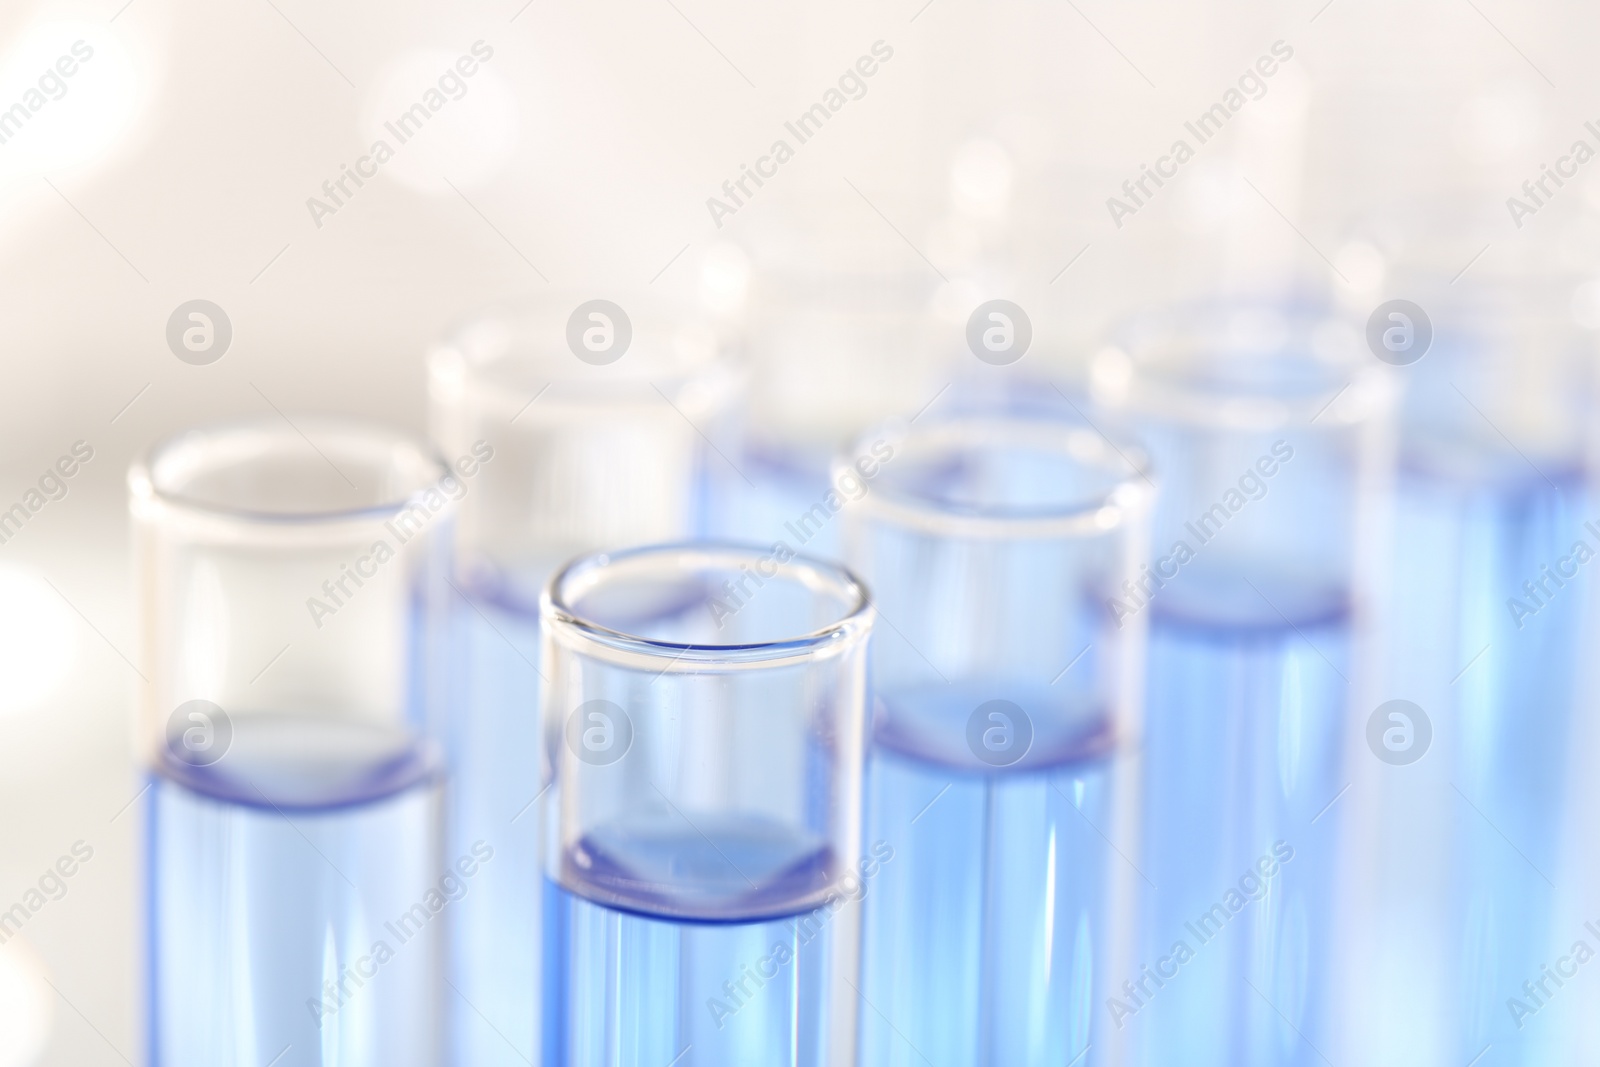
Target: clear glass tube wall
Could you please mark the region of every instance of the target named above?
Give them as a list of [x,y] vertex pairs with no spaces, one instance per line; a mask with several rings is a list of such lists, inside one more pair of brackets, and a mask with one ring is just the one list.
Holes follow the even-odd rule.
[[875,743],[869,769],[868,834],[895,852],[866,897],[861,1062],[879,1065],[1063,1064],[1116,1062],[1119,1034],[1104,1006],[1122,972],[1140,876],[1131,864],[1136,796],[1125,756],[1138,749],[1138,698],[1144,619],[1117,620],[1110,606],[1144,559],[1153,484],[1136,466],[1142,457],[1085,427],[1041,421],[972,419],[930,422],[866,437],[834,467],[834,485],[845,498],[845,558],[872,586],[882,622],[874,638]]
[[804,526],[802,539],[792,531],[828,491],[830,461],[863,425],[873,424],[895,411],[919,409],[934,400],[948,380],[927,354],[939,350],[928,338],[932,292],[927,276],[893,267],[853,230],[837,251],[852,269],[822,268],[815,259],[775,264],[758,273],[747,341],[751,368],[750,417],[741,463],[752,484],[738,483],[738,507],[718,534],[764,543],[778,536],[814,555],[838,556],[838,526]]
[[857,903],[884,860],[878,845],[861,842],[861,772],[865,744],[867,645],[874,615],[863,586],[840,568],[774,549],[672,544],[580,559],[553,576],[544,599],[544,727],[548,774],[545,1025],[554,1041],[547,1064],[652,1067],[687,1055],[707,1067],[784,1063],[805,1067],[853,1064],[859,927]]
[[1100,418],[1142,438],[1163,478],[1148,564],[1118,603],[1118,614],[1148,616],[1150,633],[1143,770],[1146,787],[1140,866],[1151,884],[1141,919],[1140,969],[1115,1005],[1142,1063],[1301,1065],[1333,1054],[1342,826],[1354,799],[1344,797],[1358,769],[1348,759],[1373,707],[1357,646],[1370,611],[1370,573],[1388,467],[1393,386],[1352,325],[1283,305],[1218,304],[1144,319],[1094,360],[1090,381]]
[[1378,981],[1361,983],[1362,1007],[1376,1021],[1360,1059],[1380,1065],[1463,1063],[1484,1052],[1483,1067],[1560,1062],[1593,1045],[1597,1031],[1546,976],[1586,933],[1595,881],[1585,867],[1594,829],[1587,762],[1594,740],[1584,721],[1585,650],[1594,639],[1592,556],[1600,552],[1585,434],[1593,432],[1592,341],[1573,318],[1583,293],[1577,275],[1550,268],[1556,250],[1533,245],[1525,270],[1485,263],[1479,276],[1409,280],[1405,286],[1432,318],[1433,342],[1421,360],[1400,369],[1408,384],[1401,426],[1391,586],[1383,603],[1387,686],[1422,709],[1434,729],[1428,757],[1386,776],[1370,819],[1373,865],[1372,922],[1363,958]]
[[445,857],[440,850],[440,756],[431,736],[441,705],[444,586],[454,506],[468,484],[430,449],[399,435],[358,425],[309,420],[238,423],[188,432],[157,446],[129,477],[136,533],[143,678],[139,731],[150,782],[147,813],[149,1062],[162,1067],[203,1067],[223,1063],[434,1065],[442,1053],[439,1011],[445,915],[492,852]]
[[[540,1001],[540,941],[538,843],[539,594],[554,568],[576,555],[609,547],[682,538],[704,530],[736,472],[717,450],[734,451],[731,417],[739,382],[718,360],[713,340],[669,317],[615,307],[581,312],[576,300],[482,314],[455,331],[433,354],[429,371],[433,436],[449,458],[489,453],[462,503],[451,613],[456,689],[446,732],[453,785],[449,802],[449,839],[457,850],[481,838],[498,847],[498,862],[454,915],[451,979],[462,995],[453,1005],[453,1044],[459,1061],[488,1067],[515,1067],[539,1056],[545,1039],[532,1006]],[[622,347],[617,358],[573,344],[567,327],[573,321]]]

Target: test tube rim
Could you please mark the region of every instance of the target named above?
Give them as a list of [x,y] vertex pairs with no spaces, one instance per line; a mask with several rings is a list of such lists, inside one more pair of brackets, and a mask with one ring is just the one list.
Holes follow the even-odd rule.
[[[960,437],[1005,436],[1055,439],[1071,462],[1082,462],[1071,450],[1074,442],[1087,442],[1104,458],[1121,460],[1133,472],[1119,475],[1115,484],[1089,502],[1062,507],[1026,510],[961,511],[869,486],[864,495],[845,504],[845,512],[858,508],[864,517],[911,527],[932,535],[977,540],[1031,540],[1107,536],[1135,521],[1151,508],[1159,485],[1144,449],[1130,442],[1116,442],[1085,424],[1041,418],[979,415],[939,418],[914,429],[908,425],[888,432],[903,442],[915,435],[924,439],[937,435]],[[861,434],[845,452],[835,457],[831,472],[833,485],[848,473],[860,474],[855,464],[867,451],[869,443],[886,435],[882,429]]]
[[[398,514],[452,473],[442,453],[426,439],[380,423],[344,417],[305,416],[279,419],[256,417],[223,420],[186,428],[160,439],[130,465],[127,481],[135,512],[152,508],[204,522],[221,523],[242,530],[281,530],[374,525]],[[409,451],[411,459],[430,472],[406,492],[376,504],[316,510],[268,511],[219,503],[162,484],[162,463],[174,461],[180,450],[254,434],[279,437],[305,447],[302,430],[342,435]]]
[[[1243,432],[1270,432],[1287,426],[1307,424],[1327,430],[1364,426],[1391,411],[1398,399],[1399,384],[1393,370],[1352,347],[1348,356],[1312,357],[1316,327],[1326,324],[1343,327],[1348,341],[1358,343],[1354,324],[1331,308],[1259,299],[1197,301],[1166,309],[1154,320],[1162,325],[1159,343],[1135,343],[1130,337],[1114,337],[1089,359],[1087,382],[1090,398],[1102,410],[1137,418],[1152,418],[1198,428]],[[1177,374],[1193,367],[1196,352],[1227,349],[1208,332],[1225,314],[1255,311],[1281,319],[1288,333],[1306,343],[1279,346],[1288,356],[1265,353],[1255,358],[1262,362],[1297,363],[1326,371],[1326,385],[1291,395],[1275,394],[1267,388],[1207,389]]]
[[771,549],[748,543],[703,540],[668,542],[584,554],[566,562],[551,575],[540,597],[541,626],[549,638],[619,665],[659,673],[699,673],[736,672],[756,666],[771,667],[830,657],[859,646],[869,635],[877,612],[864,581],[842,565],[797,552],[778,564],[778,575],[786,573],[809,575],[808,587],[832,583],[836,590],[843,590],[845,609],[839,619],[809,632],[779,639],[739,644],[685,643],[659,640],[622,632],[582,616],[569,605],[568,583],[585,574],[622,562],[653,556],[688,555],[750,563],[771,558]]
[[[554,422],[588,419],[595,412],[634,408],[639,417],[681,418],[683,408],[698,421],[728,408],[747,387],[747,372],[725,352],[725,341],[719,338],[710,357],[698,360],[662,352],[659,345],[647,345],[644,366],[637,355],[606,365],[586,365],[545,337],[538,344],[517,329],[531,319],[548,319],[547,306],[540,304],[505,303],[485,308],[454,323],[428,353],[427,368],[430,395],[436,403],[467,397],[476,405],[514,413],[511,421]],[[473,343],[473,329],[499,323],[508,335],[500,346],[489,350]],[[525,384],[541,381],[536,405],[526,392],[496,371],[518,368],[537,371]]]
[[[1204,429],[1244,432],[1269,432],[1293,425],[1332,430],[1364,426],[1383,416],[1398,396],[1393,375],[1386,367],[1353,368],[1344,384],[1313,394],[1298,402],[1251,394],[1221,395],[1164,383],[1151,385],[1158,376],[1146,366],[1142,388],[1108,389],[1094,382],[1091,370],[1091,395],[1097,407],[1133,417],[1146,417]],[[1095,357],[1098,361],[1120,350],[1108,346]]]

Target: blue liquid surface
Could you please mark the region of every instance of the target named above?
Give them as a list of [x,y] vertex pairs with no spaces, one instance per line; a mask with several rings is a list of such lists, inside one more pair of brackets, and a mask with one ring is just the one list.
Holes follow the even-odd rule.
[[[548,776],[541,747],[540,628],[532,592],[539,584],[534,568],[517,583],[486,577],[464,583],[467,596],[456,598],[454,633],[458,683],[448,733],[450,776],[446,849],[450,858],[465,855],[478,840],[494,848],[494,862],[485,865],[471,893],[452,909],[449,979],[460,995],[450,994],[453,1062],[464,1067],[517,1067],[555,1055],[554,1034],[546,1033],[536,1006],[543,1002],[545,917],[540,903],[547,891],[539,860],[539,826],[548,797],[536,801]],[[608,623],[626,629],[658,623],[700,602],[680,589],[647,587],[615,601],[589,604],[588,609]]]
[[[1101,714],[1054,707],[1046,691],[999,684],[960,683],[883,695],[868,776],[868,837],[894,849],[865,894],[860,1063],[877,1067],[1026,1067],[1106,1062],[1097,1033],[1106,1023],[1094,1014],[1103,1000],[1110,937],[1107,897],[1115,854],[1110,845],[1114,773],[1109,755],[1114,739]],[[974,709],[993,698],[1009,700],[1026,710],[1034,725],[1033,743],[1025,757],[1008,767],[993,767],[974,758],[967,746],[967,723]]]
[[445,898],[426,895],[440,879],[438,759],[401,730],[320,716],[235,716],[229,748],[209,767],[184,763],[166,753],[152,778],[148,802],[149,1060],[159,1067],[214,1067],[218,1064],[333,1065],[429,1065],[441,1055],[438,1004]]
[[1116,976],[1118,1014],[1144,1067],[1181,1063],[1195,1067],[1318,1065],[1331,1046],[1327,1010],[1333,987],[1332,933],[1337,882],[1338,796],[1349,781],[1343,763],[1349,695],[1349,621],[1340,597],[1328,590],[1258,580],[1257,589],[1203,571],[1182,576],[1151,603],[1143,761],[1144,831],[1140,861],[1145,899],[1136,965],[1167,976],[1159,981],[1140,972]]
[[693,817],[695,829],[649,818],[601,829],[579,841],[562,857],[560,880],[547,883],[545,901],[551,938],[545,987],[546,1067],[780,1067],[816,1067],[837,1061],[853,1032],[856,917],[852,904],[830,903],[827,894],[838,873],[835,858],[818,840],[788,833],[769,821]]

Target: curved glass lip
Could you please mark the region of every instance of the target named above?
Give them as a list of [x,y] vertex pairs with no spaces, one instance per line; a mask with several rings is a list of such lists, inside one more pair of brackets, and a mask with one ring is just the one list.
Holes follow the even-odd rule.
[[[559,567],[550,577],[540,598],[541,623],[556,633],[573,634],[608,649],[657,661],[663,672],[681,665],[737,667],[743,664],[795,659],[847,645],[867,636],[877,613],[864,582],[842,565],[796,553],[783,563],[770,560],[772,549],[753,544],[717,541],[679,541],[584,554]],[[733,569],[762,560],[776,563],[779,571],[768,582],[785,575],[812,589],[834,592],[847,607],[841,617],[825,626],[805,633],[768,641],[733,644],[682,643],[652,639],[616,630],[581,615],[569,605],[574,582],[586,582],[585,588],[593,588],[602,572],[614,563],[686,556],[706,564],[719,562]]]
[[[937,536],[989,539],[1030,539],[1104,536],[1147,514],[1153,503],[1158,485],[1146,451],[1130,442],[1119,443],[1087,425],[1045,418],[977,415],[944,417],[920,427],[906,427],[894,434],[902,441],[993,441],[999,438],[1037,443],[1041,441],[1058,448],[1070,462],[1087,466],[1083,453],[1087,449],[1116,479],[1110,488],[1079,503],[1058,508],[962,510],[873,487],[845,508],[856,508],[878,520],[912,527]],[[846,473],[857,477],[856,460],[869,454],[868,443],[883,437],[885,432],[868,431],[832,462],[831,477],[835,486]]]
[[[664,352],[658,346],[644,348],[645,365],[632,351],[613,364],[586,364],[561,346],[559,308],[553,299],[534,301],[504,301],[477,310],[454,320],[430,349],[426,361],[429,390],[436,402],[468,397],[477,403],[490,402],[520,414],[541,397],[546,407],[555,402],[577,408],[633,406],[655,409],[674,402],[715,408],[731,402],[729,398],[743,386],[743,371],[717,340],[703,359]],[[521,366],[531,371],[524,391],[510,378],[495,374],[497,368]],[[530,324],[551,329],[551,337],[529,331]],[[693,325],[695,320],[686,316],[682,324]]]
[[1257,299],[1190,303],[1162,312],[1156,319],[1169,325],[1161,344],[1142,347],[1115,336],[1089,359],[1087,387],[1094,403],[1102,409],[1169,420],[1187,425],[1227,430],[1266,431],[1301,421],[1327,427],[1360,425],[1392,408],[1399,394],[1392,369],[1376,362],[1365,363],[1359,354],[1347,361],[1315,358],[1300,351],[1290,355],[1264,353],[1253,358],[1261,364],[1310,366],[1324,373],[1311,389],[1273,389],[1269,382],[1254,386],[1245,380],[1229,388],[1205,388],[1197,380],[1185,380],[1184,372],[1202,364],[1186,363],[1183,356],[1226,347],[1207,330],[1229,313],[1255,312],[1280,318],[1296,336],[1307,337],[1322,323],[1346,325],[1355,339],[1361,336],[1355,324],[1332,307]]
[[[308,416],[296,423],[262,416],[224,421],[184,429],[160,440],[130,466],[126,480],[134,502],[151,502],[179,512],[251,525],[289,527],[328,523],[381,521],[401,513],[421,494],[437,486],[451,471],[441,451],[423,439],[375,422],[337,417]],[[359,507],[290,512],[268,511],[222,505],[162,486],[158,475],[163,461],[169,461],[182,449],[199,447],[250,434],[280,435],[302,447],[306,443],[299,430],[302,426],[360,437],[385,447],[406,449],[433,473],[408,492],[383,502]]]

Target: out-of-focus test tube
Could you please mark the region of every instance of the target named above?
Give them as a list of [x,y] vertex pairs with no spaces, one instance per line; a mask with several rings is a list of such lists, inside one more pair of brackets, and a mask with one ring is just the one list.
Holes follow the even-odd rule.
[[782,1063],[802,1067],[851,1065],[858,999],[859,899],[894,861],[891,847],[860,841],[861,774],[865,748],[867,645],[874,614],[861,584],[837,567],[778,551],[701,544],[646,548],[580,559],[553,576],[544,598],[544,714],[549,822],[545,847],[548,1065],[658,1067],[676,1060],[711,1067]]
[[1113,1004],[1136,1050],[1135,1063],[1225,1067],[1320,1063],[1330,1048],[1342,793],[1350,780],[1346,754],[1352,710],[1364,689],[1354,661],[1364,573],[1381,511],[1393,387],[1351,326],[1292,309],[1225,304],[1145,320],[1123,346],[1104,349],[1091,365],[1091,391],[1103,418],[1144,441],[1163,480],[1148,565],[1115,599],[1118,619],[1148,618],[1150,634],[1142,760],[1146,795],[1139,865],[1147,880],[1137,971]]
[[812,264],[790,264],[758,272],[749,346],[752,380],[749,427],[741,465],[751,484],[734,486],[741,491],[737,513],[722,534],[763,544],[777,538],[814,555],[836,556],[840,531],[825,500],[829,493],[829,463],[859,428],[901,411],[915,411],[933,401],[949,379],[939,380],[940,369],[927,362],[924,335],[933,288],[923,275],[878,266],[857,253],[849,256],[852,271],[828,270]]
[[496,1067],[537,1062],[547,1039],[538,1026],[541,983],[539,833],[539,591],[556,566],[578,554],[620,545],[682,538],[703,530],[735,471],[723,455],[736,449],[730,422],[739,381],[720,361],[714,339],[674,320],[602,301],[573,302],[483,314],[458,330],[432,355],[429,383],[434,437],[464,479],[452,607],[455,686],[446,734],[451,775],[448,839],[456,852],[482,838],[497,848],[496,861],[453,911],[452,984],[453,1043],[459,1062]]
[[1400,368],[1406,379],[1390,583],[1383,604],[1386,697],[1407,700],[1418,730],[1411,749],[1395,752],[1367,813],[1372,883],[1357,1012],[1370,1021],[1358,1058],[1367,1063],[1443,1065],[1479,1059],[1481,1067],[1573,1062],[1574,1026],[1592,1013],[1547,976],[1596,918],[1580,875],[1592,842],[1571,837],[1583,828],[1578,790],[1591,777],[1577,713],[1594,584],[1588,561],[1600,552],[1583,450],[1593,408],[1589,343],[1571,317],[1576,277],[1492,273],[1483,278],[1408,287],[1428,317],[1431,342],[1420,359]]
[[1120,756],[1136,745],[1143,619],[1117,624],[1108,604],[1144,559],[1153,483],[1129,463],[1140,461],[1089,429],[1037,420],[942,419],[866,437],[834,465],[834,485],[853,502],[845,508],[845,558],[870,584],[881,616],[873,648],[875,726],[868,780],[868,837],[895,850],[866,895],[860,1062],[881,1067],[1115,1063],[1118,1027],[1104,1006],[1121,971],[1139,878],[1123,856],[1132,854],[1134,782]]
[[155,448],[128,476],[136,533],[144,680],[140,729],[149,780],[147,799],[148,1062],[159,1067],[212,1067],[224,1064],[432,1066],[443,1054],[439,1000],[446,911],[485,855],[467,855],[460,871],[440,853],[441,756],[430,738],[441,705],[444,585],[454,506],[461,485],[431,449],[384,430],[306,419],[234,424],[184,433]]

